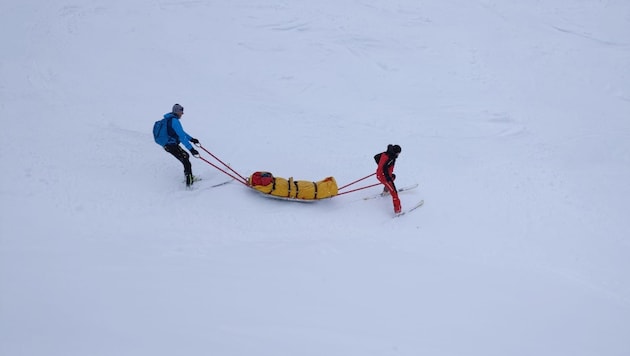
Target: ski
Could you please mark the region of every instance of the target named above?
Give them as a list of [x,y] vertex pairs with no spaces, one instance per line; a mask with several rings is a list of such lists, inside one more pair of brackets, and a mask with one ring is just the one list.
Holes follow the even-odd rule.
[[399,217],[400,217],[413,211],[422,206],[423,206],[424,202],[424,200],[421,200],[413,206],[412,207],[402,211],[403,212],[394,215],[394,218]]
[[[193,183],[196,182],[203,180],[200,176],[194,176],[193,174]],[[186,179],[185,180],[184,178],[183,183],[186,183]]]
[[[230,183],[234,180],[232,177],[231,179],[218,183],[211,185],[210,186],[205,188],[206,189],[219,187]],[[194,176],[192,185],[187,187],[189,189],[193,189],[197,187],[194,183],[198,182],[203,180],[204,179],[198,176]]]
[[[383,197],[390,196],[389,192],[384,192],[386,193],[380,193],[369,196],[362,198],[365,200],[369,200],[378,198]],[[398,190],[399,193],[402,192],[411,190],[416,188],[420,185],[417,183],[411,185],[400,188]]]
[[214,188],[219,187],[230,183],[234,180],[233,178],[228,180],[227,180],[223,182],[212,185],[211,184],[211,188]]

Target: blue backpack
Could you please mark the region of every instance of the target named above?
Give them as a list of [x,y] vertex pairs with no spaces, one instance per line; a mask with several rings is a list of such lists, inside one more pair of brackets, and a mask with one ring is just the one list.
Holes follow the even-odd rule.
[[171,137],[177,137],[172,127],[171,123],[172,117],[170,118],[164,118],[155,122],[153,128],[153,133],[155,142],[159,145],[162,146],[166,145]]

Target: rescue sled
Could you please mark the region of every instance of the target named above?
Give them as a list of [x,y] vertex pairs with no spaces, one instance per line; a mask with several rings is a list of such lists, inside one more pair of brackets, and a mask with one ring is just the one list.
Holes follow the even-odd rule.
[[272,198],[297,201],[315,201],[335,197],[338,193],[338,187],[334,177],[327,177],[322,180],[315,182],[303,180],[294,180],[293,177],[287,178],[275,177],[271,172],[259,171],[253,173],[247,180],[247,185],[253,189]]
[[331,198],[337,196],[354,192],[380,185],[380,182],[349,190],[347,188],[357,183],[374,176],[375,172],[338,188],[335,178],[331,176],[323,179],[317,182],[302,180],[287,179],[279,177],[274,177],[272,173],[264,171],[255,172],[249,177],[244,177],[205,148],[201,144],[197,143],[195,145],[204,151],[226,168],[224,169],[200,155],[193,156],[210,165],[235,180],[266,197],[290,201],[309,202]]

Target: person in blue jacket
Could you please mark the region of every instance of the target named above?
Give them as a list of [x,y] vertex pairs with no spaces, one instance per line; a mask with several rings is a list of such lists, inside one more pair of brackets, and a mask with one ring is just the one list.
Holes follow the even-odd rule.
[[171,154],[183,164],[186,181],[186,186],[189,187],[193,184],[195,177],[193,176],[191,163],[189,159],[189,154],[178,144],[182,143],[190,152],[194,157],[199,157],[199,153],[190,143],[198,144],[200,142],[184,131],[182,126],[180,120],[184,113],[184,108],[179,104],[174,104],[171,112],[164,115],[164,118],[169,122],[172,129],[167,144],[164,145],[164,149]]

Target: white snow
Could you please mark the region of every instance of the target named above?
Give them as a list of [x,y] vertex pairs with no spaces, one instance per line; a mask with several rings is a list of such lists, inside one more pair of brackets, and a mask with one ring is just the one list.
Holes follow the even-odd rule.
[[[0,140],[0,355],[34,355],[219,355],[223,356],[508,355],[630,355],[630,184],[630,2],[623,0],[474,1],[354,0],[284,1],[25,0],[1,3]],[[194,173],[204,178],[192,192],[184,189],[182,165],[152,142],[151,126],[177,102],[186,108],[181,124],[211,152],[245,176],[262,169],[287,178],[319,180],[332,174],[341,186],[375,171],[372,156],[393,142],[403,147],[396,169],[398,186],[419,182],[420,188],[400,194],[404,208],[424,198],[426,205],[401,219],[392,219],[391,199],[362,200],[378,187],[306,205],[266,199],[236,182],[210,190],[209,186],[227,177],[199,159],[193,160]]]

